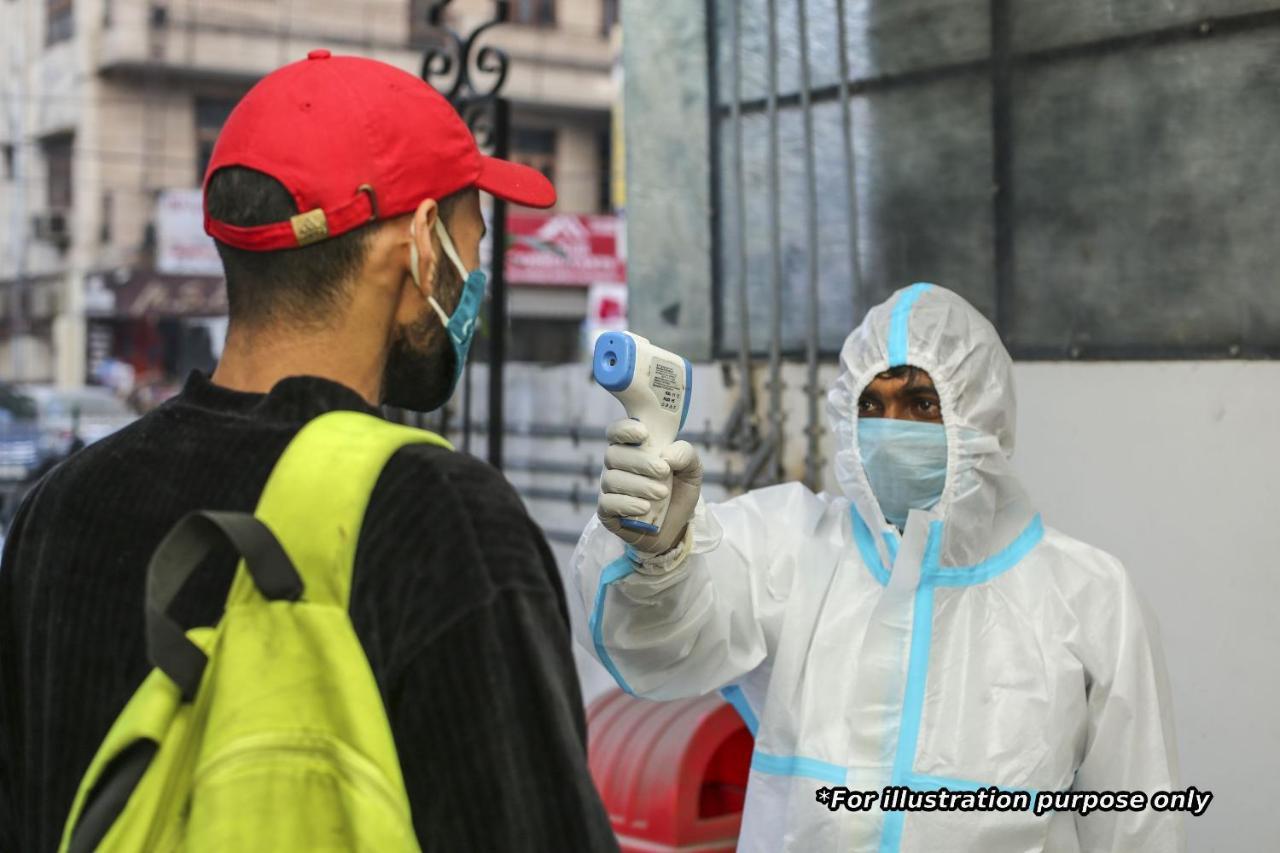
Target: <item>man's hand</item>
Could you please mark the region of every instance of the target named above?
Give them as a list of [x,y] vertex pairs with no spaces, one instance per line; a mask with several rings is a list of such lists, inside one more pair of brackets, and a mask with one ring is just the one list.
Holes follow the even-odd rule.
[[[609,446],[606,452],[597,513],[605,527],[642,554],[653,555],[667,552],[681,541],[698,500],[704,469],[695,449],[687,441],[676,441],[658,454],[637,447],[648,435],[646,427],[638,420],[625,418],[612,423],[606,432]],[[659,501],[669,494],[671,498],[665,518],[658,533],[648,534],[622,527],[621,518],[640,518],[648,512],[653,501]]]

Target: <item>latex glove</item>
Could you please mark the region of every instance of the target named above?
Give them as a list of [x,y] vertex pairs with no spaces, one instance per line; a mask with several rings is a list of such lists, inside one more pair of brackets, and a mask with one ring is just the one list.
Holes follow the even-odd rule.
[[[609,442],[601,478],[597,513],[604,526],[644,556],[663,554],[682,542],[699,497],[703,476],[703,466],[695,449],[687,441],[676,441],[657,454],[636,446],[646,439],[648,431],[642,422],[628,417],[609,425],[606,435]],[[660,500],[668,495],[672,497],[659,532],[649,534],[621,527],[620,518],[640,518],[650,510],[651,501]]]

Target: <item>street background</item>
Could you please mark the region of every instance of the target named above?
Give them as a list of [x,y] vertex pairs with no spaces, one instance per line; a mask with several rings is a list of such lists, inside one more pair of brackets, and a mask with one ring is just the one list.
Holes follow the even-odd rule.
[[[622,409],[591,381],[588,354],[599,330],[628,327],[696,362],[687,435],[704,454],[708,501],[784,479],[835,489],[823,397],[840,343],[869,306],[912,281],[932,281],[959,291],[994,322],[1017,360],[1019,427],[1016,461],[1048,524],[1120,556],[1159,620],[1173,688],[1184,783],[1216,794],[1205,817],[1188,820],[1190,851],[1280,850],[1272,809],[1280,794],[1271,763],[1280,750],[1275,667],[1280,526],[1273,521],[1280,470],[1280,240],[1280,4],[1274,0],[637,0],[455,0],[20,0],[0,3],[0,465],[6,516],[24,487],[81,441],[96,439],[176,392],[188,371],[213,367],[225,332],[225,298],[216,258],[200,224],[199,181],[220,127],[239,97],[263,74],[316,48],[376,57],[419,75],[427,51],[451,46],[428,16],[439,5],[441,26],[465,36],[505,7],[505,20],[482,37],[509,54],[507,153],[546,172],[560,193],[553,212],[507,211],[503,343],[486,323],[465,386],[442,414],[390,413],[443,431],[465,451],[491,456],[493,431],[503,436],[500,461],[564,565],[594,505],[605,427]],[[588,701],[611,686],[607,675],[578,649]],[[501,411],[491,411],[490,364],[501,364]]]

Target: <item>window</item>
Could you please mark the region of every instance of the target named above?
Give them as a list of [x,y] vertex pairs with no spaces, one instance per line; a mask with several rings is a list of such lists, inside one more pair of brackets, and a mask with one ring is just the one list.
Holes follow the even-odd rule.
[[[1143,4],[1141,13],[1098,17],[1087,4],[1032,0],[998,4],[973,0],[903,0],[882,4],[812,4],[803,23],[796,4],[714,0],[708,43],[715,46],[708,79],[713,105],[711,159],[716,200],[713,293],[718,354],[736,353],[745,322],[753,351],[764,352],[772,339],[769,312],[752,310],[780,289],[784,304],[806,306],[812,281],[822,310],[812,332],[803,307],[781,316],[783,352],[801,352],[812,333],[831,355],[869,307],[914,281],[933,281],[958,291],[994,322],[1015,358],[1043,359],[1280,357],[1280,242],[1274,239],[1280,180],[1277,41],[1280,37],[1280,0],[1262,0],[1235,15],[1241,4],[1213,3],[1223,14],[1195,27],[1184,4]],[[747,307],[736,297],[745,284]]]
[[197,172],[196,179],[197,185],[202,183],[218,136],[223,125],[237,102],[236,98],[197,96],[196,101],[196,109]]
[[71,209],[73,201],[72,165],[73,139],[72,134],[59,134],[43,139],[42,146],[47,172],[46,179],[47,207],[50,211]]
[[[430,24],[430,15],[439,0],[411,0],[408,4],[409,24],[409,43],[411,47],[420,48],[432,43],[436,34]],[[445,25],[449,23],[449,14],[446,10],[444,21]]]
[[619,23],[619,8],[620,0],[603,0],[602,5],[601,34],[605,36],[609,36],[615,24]]
[[543,173],[550,181],[555,182],[556,141],[556,133],[554,129],[518,127],[511,130],[511,160],[532,167]]
[[613,180],[612,165],[611,132],[607,128],[597,132],[597,145],[599,170],[597,204],[597,211],[606,213],[612,210],[612,184]]
[[556,22],[554,0],[515,0],[510,5],[510,21],[514,23],[536,26],[554,26]]
[[[509,318],[505,357],[507,362],[528,362],[550,364],[562,364],[575,361],[582,357],[582,334],[583,320],[579,318],[513,316]],[[488,363],[490,355],[490,337],[486,335],[477,335],[472,348],[476,362]]]
[[99,241],[103,244],[108,244],[112,241],[113,227],[113,193],[109,190],[104,190],[101,197],[101,214],[99,234]]
[[74,33],[74,9],[73,0],[45,0],[45,42],[47,46],[58,42],[70,39]]

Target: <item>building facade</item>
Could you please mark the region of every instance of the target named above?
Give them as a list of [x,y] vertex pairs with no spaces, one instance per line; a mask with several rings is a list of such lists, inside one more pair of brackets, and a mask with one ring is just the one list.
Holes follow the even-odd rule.
[[[217,275],[193,274],[158,263],[158,247],[166,235],[160,204],[170,193],[198,188],[220,127],[239,98],[264,74],[317,48],[374,57],[418,74],[431,33],[425,24],[432,3],[419,0],[315,0],[304,5],[274,0],[28,0],[0,4],[3,56],[0,60],[0,161],[0,376],[16,380],[51,381],[70,386],[98,380],[102,363],[128,364],[138,384],[176,382],[192,367],[208,366],[220,349],[226,305]],[[503,91],[512,102],[511,157],[546,171],[560,189],[559,213],[594,214],[610,210],[610,109],[615,97],[616,3],[597,0],[519,0],[508,4],[508,22],[492,31],[485,42],[508,50],[512,69]],[[586,304],[585,288],[516,286],[510,295],[516,359],[520,340],[557,340],[557,327],[580,324]],[[458,0],[445,11],[446,23],[463,34],[492,16],[495,4],[486,0]]]

